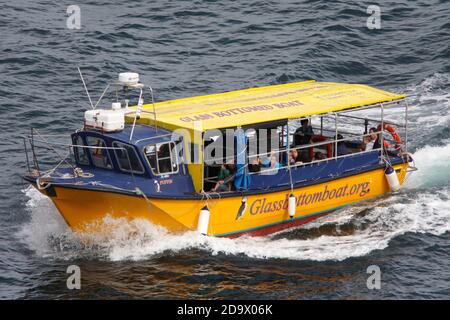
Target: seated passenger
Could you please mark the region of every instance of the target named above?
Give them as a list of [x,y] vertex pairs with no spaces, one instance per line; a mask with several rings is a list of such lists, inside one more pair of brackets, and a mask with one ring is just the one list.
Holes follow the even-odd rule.
[[235,160],[229,160],[226,164],[226,166],[230,172],[233,177],[236,172],[236,167],[234,161]]
[[305,119],[301,120],[301,127],[297,128],[297,129],[294,134],[294,143],[296,146],[301,145],[309,144],[311,143],[311,139],[314,134],[313,130],[311,125],[309,125],[309,121],[308,119]]
[[232,191],[231,190],[231,183],[233,179],[232,168],[233,163],[228,163],[230,164],[222,164],[218,176],[218,181],[215,186],[215,187],[211,189],[211,191],[216,192]]
[[[337,156],[340,156],[348,154],[349,152],[346,144],[345,141],[338,141],[337,144]],[[345,138],[340,134],[338,134],[335,140],[341,140]]]
[[277,159],[277,157],[274,151],[271,151],[271,153],[270,157],[261,162],[262,166],[268,170],[273,169],[277,169],[281,168],[281,166]]
[[304,162],[300,161],[299,153],[298,153],[297,149],[291,149],[289,153],[289,164],[292,166],[296,165],[301,164]]
[[[378,134],[374,132],[381,129],[371,128],[370,131],[374,133],[371,136],[374,141],[372,149],[377,149],[381,148],[382,132],[378,133]],[[386,139],[383,139],[383,142],[384,148],[389,156],[398,156],[398,154],[397,150],[395,150],[389,149],[392,147]]]
[[326,155],[324,153],[317,151],[319,152],[315,152],[314,156],[313,161],[317,161],[326,159]]
[[374,144],[377,139],[376,128],[373,127],[369,129],[369,134],[371,135],[363,137],[363,142],[361,146],[361,151],[368,151],[374,149]]
[[[374,141],[372,149],[377,149],[381,148],[381,133],[376,134],[377,129],[375,128],[371,128],[370,130],[374,129],[373,130],[372,132],[374,132],[371,136]],[[385,146],[387,144],[386,140],[385,142]]]
[[252,172],[260,172],[261,170],[261,163],[260,158],[256,156],[257,157],[253,157],[249,164],[249,171]]

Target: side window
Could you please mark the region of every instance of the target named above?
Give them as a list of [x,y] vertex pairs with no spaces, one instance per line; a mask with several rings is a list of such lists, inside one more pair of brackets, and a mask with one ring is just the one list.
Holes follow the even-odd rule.
[[95,137],[91,136],[87,136],[86,139],[88,145],[94,147],[100,147],[98,148],[90,148],[88,149],[90,153],[92,161],[94,165],[95,166],[101,168],[112,169],[112,166],[108,150],[104,148],[106,147],[105,141],[100,138]]
[[[113,149],[119,166],[121,170],[127,172],[140,173],[140,174],[144,173],[144,170],[140,160],[136,152],[135,148],[129,145],[118,142],[113,142],[113,147],[118,148],[123,148],[121,149]],[[130,167],[131,164],[131,169]]]
[[151,167],[154,174],[167,174],[174,173],[178,171],[178,164],[176,155],[175,142],[169,142],[153,145],[149,145],[144,148],[144,152],[147,159]]
[[[75,147],[73,148],[75,157],[77,163],[81,165],[89,165],[89,160],[87,154],[87,148],[77,147]],[[84,143],[81,137],[77,135],[74,139],[73,143],[76,145],[82,146],[85,144]]]

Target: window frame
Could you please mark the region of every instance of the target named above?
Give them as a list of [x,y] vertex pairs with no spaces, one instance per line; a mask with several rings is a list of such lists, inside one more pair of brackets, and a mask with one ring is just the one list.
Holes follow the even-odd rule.
[[109,169],[106,165],[105,167],[95,165],[95,163],[92,158],[92,153],[94,152],[89,152],[89,156],[93,167],[94,166],[96,168],[110,170],[114,170],[114,167],[108,147],[105,140],[103,138],[91,135],[87,135],[85,136],[86,144],[89,148],[87,149],[90,150],[96,147],[100,147],[98,146],[92,146],[88,143],[88,139],[91,138],[97,139],[102,141],[104,145],[99,148],[105,148],[108,159],[111,165],[111,166]]
[[[74,135],[73,138],[72,142],[74,146],[73,147],[74,156],[76,161],[77,165],[90,166],[91,166],[91,164],[89,156],[89,152],[86,151],[87,147],[85,142],[82,136],[80,135]],[[81,162],[80,159],[79,153],[79,149],[81,149],[83,153],[84,152],[86,159],[86,163]],[[80,139],[81,140],[81,144],[76,140]],[[83,147],[79,147],[80,145],[85,146]]]
[[[145,174],[145,169],[143,164],[139,156],[139,155],[134,146],[117,140],[112,142],[112,147],[115,148],[126,149],[125,147],[117,146],[117,144],[121,144],[122,146],[126,146],[132,149],[138,161],[141,171],[137,171],[130,168],[130,170],[124,169],[122,167],[120,163],[119,158],[117,154],[117,149],[113,149],[115,157],[115,159],[119,168],[119,170],[127,173],[140,174]],[[130,158],[130,156],[127,150],[128,158]],[[131,164],[131,158],[130,160],[130,166]]]
[[[158,176],[171,175],[179,173],[180,167],[180,163],[179,163],[177,155],[175,153],[175,158],[173,158],[173,155],[172,150],[176,147],[176,143],[173,141],[166,141],[168,142],[164,142],[149,144],[145,146],[144,146],[142,150],[145,158],[149,166],[151,171],[154,176]],[[156,173],[153,168],[151,164],[145,151],[146,147],[153,146],[157,149],[159,148],[157,147],[166,144],[173,145],[173,149],[169,147],[169,157],[162,158],[164,159],[168,158],[170,159],[171,167],[172,169],[172,160],[176,160],[177,170],[175,171],[166,172],[164,173]],[[158,150],[156,150],[155,149],[156,161],[156,165],[158,172],[159,172],[159,165]]]

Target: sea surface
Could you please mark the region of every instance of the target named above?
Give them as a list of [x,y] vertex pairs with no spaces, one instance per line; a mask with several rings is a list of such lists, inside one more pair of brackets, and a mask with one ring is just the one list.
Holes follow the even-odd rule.
[[[254,0],[242,1],[45,1],[0,1],[0,299],[162,299],[166,298],[247,299],[450,299],[450,1],[376,1],[381,10],[381,29],[369,29],[367,8],[373,1]],[[218,239],[199,236],[192,232],[176,236],[143,221],[126,222],[110,219],[115,233],[109,237],[80,238],[69,230],[50,201],[22,182],[21,175],[26,169],[21,137],[33,127],[47,134],[68,135],[81,126],[84,112],[89,104],[76,67],[82,70],[91,95],[96,101],[107,83],[116,79],[118,72],[135,71],[140,73],[142,81],[154,87],[156,101],[174,98],[310,79],[367,84],[395,92],[404,92],[410,96],[410,148],[419,169],[400,193],[386,196],[345,209],[309,225],[274,235],[258,238]],[[68,265],[78,265],[81,270],[81,290],[67,290]],[[367,267],[377,265],[381,271],[381,289],[367,289]],[[74,4],[80,7],[81,29],[67,28],[67,7]],[[402,114],[393,112],[393,119],[400,120]]]

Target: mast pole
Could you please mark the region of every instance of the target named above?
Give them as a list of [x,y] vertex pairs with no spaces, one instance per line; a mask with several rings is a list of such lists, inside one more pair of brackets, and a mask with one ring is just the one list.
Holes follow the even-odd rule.
[[83,84],[87,95],[92,109],[95,109],[93,104],[89,93],[86,85],[81,71],[79,67],[77,67],[79,73]]

